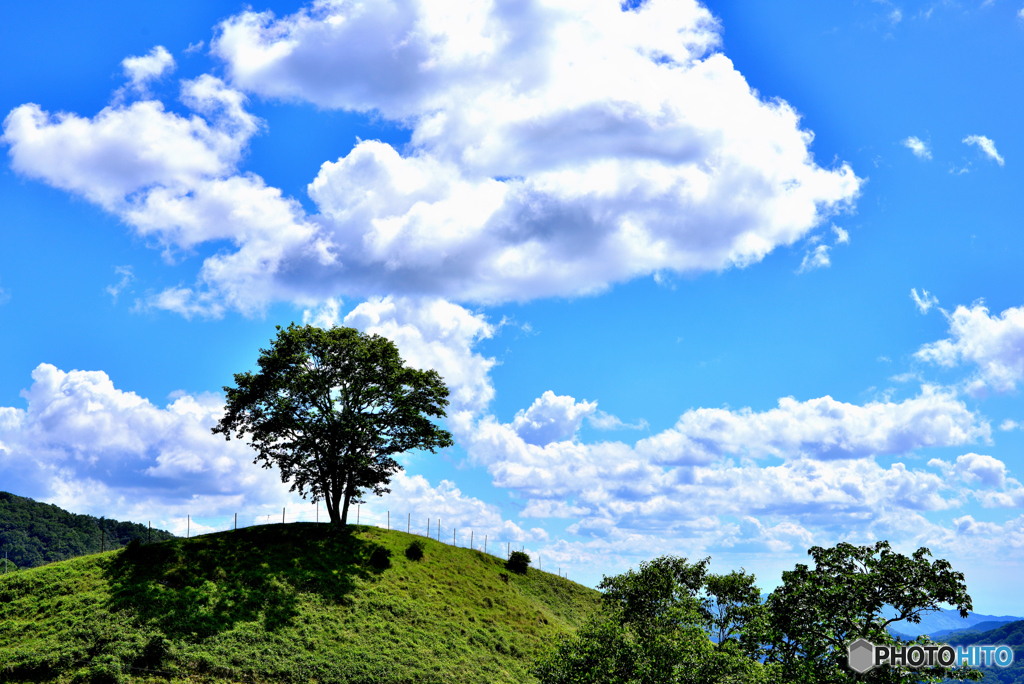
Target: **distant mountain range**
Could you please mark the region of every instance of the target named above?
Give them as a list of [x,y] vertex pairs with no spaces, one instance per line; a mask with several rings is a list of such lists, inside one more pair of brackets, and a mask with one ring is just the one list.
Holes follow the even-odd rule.
[[149,530],[146,525],[71,513],[54,505],[37,502],[31,499],[0,491],[0,573],[4,572],[3,560],[6,553],[8,569],[34,567],[58,560],[63,560],[100,551],[120,548],[133,539],[161,541],[175,536],[170,532],[157,529]]
[[[948,637],[956,633],[985,631],[997,628],[1007,623],[1024,620],[1024,617],[1006,615],[1002,616],[987,615],[971,612],[967,618],[961,618],[959,612],[955,608],[921,615],[921,623],[909,623],[905,621],[891,624],[889,631],[895,636],[911,641],[921,635],[927,635],[934,640]],[[895,612],[889,611],[888,616],[893,616]]]

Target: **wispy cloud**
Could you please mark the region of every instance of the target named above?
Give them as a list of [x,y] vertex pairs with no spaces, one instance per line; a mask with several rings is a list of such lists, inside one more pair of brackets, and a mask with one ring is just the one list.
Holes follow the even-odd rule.
[[922,314],[926,314],[931,308],[939,303],[937,298],[932,295],[926,290],[922,289],[922,295],[918,295],[916,288],[912,288],[910,296],[915,303],[917,307]]
[[909,136],[900,143],[911,150],[916,157],[928,160],[932,159],[930,147],[927,143],[915,136]]
[[626,423],[616,416],[599,410],[588,416],[588,420],[591,426],[599,430],[642,430],[650,428],[648,422],[644,419],[640,419],[633,423]]
[[990,159],[996,161],[1001,167],[1006,163],[1004,159],[997,151],[993,140],[985,136],[975,135],[969,135],[963,139],[963,143],[970,145],[974,145],[980,148],[983,153]]
[[134,279],[134,274],[131,266],[117,266],[114,270],[121,278],[118,283],[106,286],[105,291],[110,295],[116,304],[118,296]]
[[826,245],[817,245],[813,250],[809,250],[805,255],[797,271],[800,274],[820,268],[826,268],[830,266],[831,262],[829,254],[830,247]]

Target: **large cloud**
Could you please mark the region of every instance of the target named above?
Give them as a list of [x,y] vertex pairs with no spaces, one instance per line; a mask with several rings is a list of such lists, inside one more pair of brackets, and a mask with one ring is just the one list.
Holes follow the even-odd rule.
[[948,317],[951,337],[924,345],[915,355],[916,358],[946,367],[953,367],[963,362],[975,364],[978,368],[970,388],[977,393],[991,387],[998,392],[1013,391],[1024,376],[1024,307],[1010,307],[997,316],[990,315],[988,308],[981,303],[975,303],[970,308],[960,305]]
[[897,403],[886,401],[857,405],[837,401],[828,396],[800,402],[790,397],[779,399],[779,407],[762,412],[702,408],[688,411],[681,416],[676,426],[637,444],[637,449],[656,462],[670,464],[707,464],[725,455],[794,457],[803,456],[824,460],[854,458],[877,454],[903,454],[922,447],[956,445],[989,438],[991,430],[987,423],[983,423],[951,392],[924,385],[920,396]]
[[43,363],[32,372],[33,385],[22,394],[28,402],[27,408],[0,407],[0,468],[4,481],[21,493],[57,503],[74,510],[112,515],[116,512],[138,519],[159,518],[171,513],[211,514],[228,506],[245,509],[254,499],[278,502],[285,496],[275,477],[252,464],[252,452],[240,441],[227,442],[209,433],[223,411],[223,401],[219,397],[179,395],[163,409],[132,393],[117,389],[103,371],[64,371]]
[[[614,283],[666,270],[696,272],[749,265],[778,247],[806,237],[826,216],[852,204],[861,182],[846,165],[829,170],[818,166],[808,150],[812,137],[788,103],[761,98],[719,51],[719,27],[707,10],[691,0],[651,0],[634,11],[623,11],[617,2],[320,2],[284,19],[247,11],[222,23],[213,50],[225,60],[231,88],[209,75],[183,84],[183,100],[198,113],[184,119],[151,100],[109,107],[90,120],[71,114],[51,116],[35,105],[22,105],[6,118],[4,136],[16,170],[93,200],[169,247],[187,248],[204,241],[229,240],[236,246],[206,260],[195,286],[170,289],[151,303],[187,314],[219,315],[227,306],[253,313],[273,301],[321,302],[333,296],[431,295],[484,303],[598,291]],[[347,156],[324,164],[308,189],[320,212],[307,217],[296,202],[238,168],[242,152],[260,123],[244,110],[243,90],[391,118],[412,129],[410,145],[400,151],[379,141],[361,141]]]
[[[953,486],[946,479],[926,470],[910,470],[901,462],[883,468],[874,456],[897,455],[924,447],[957,445],[989,439],[990,427],[953,395],[926,387],[919,396],[900,402],[875,402],[862,406],[843,404],[828,397],[801,402],[783,398],[779,408],[763,412],[698,409],[686,412],[674,427],[631,445],[619,442],[583,443],[573,437],[581,417],[594,411],[597,405],[547,393],[508,424],[487,416],[477,420],[461,415],[453,424],[472,461],[488,468],[498,486],[514,490],[527,499],[524,516],[576,518],[575,531],[605,536],[619,530],[642,532],[657,529],[680,530],[720,516],[759,517],[842,533],[861,532],[879,520],[889,520],[894,512],[941,510],[959,504],[957,497],[947,498],[941,493]],[[995,464],[976,459],[963,471],[987,482],[994,476]],[[781,465],[760,465],[750,458],[782,457]],[[535,424],[544,428],[543,439],[538,439]]]

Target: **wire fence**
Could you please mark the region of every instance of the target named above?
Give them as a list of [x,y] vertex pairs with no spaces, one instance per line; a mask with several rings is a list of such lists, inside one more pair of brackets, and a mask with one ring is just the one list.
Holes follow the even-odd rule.
[[[405,532],[457,547],[469,548],[507,561],[513,551],[527,552],[530,556],[530,567],[544,573],[543,558],[530,552],[522,541],[500,534],[494,534],[493,527],[481,532],[471,526],[445,525],[442,517],[413,517],[412,512],[403,513],[365,509],[358,504],[349,508],[347,523]],[[327,512],[318,507],[311,511],[308,506],[289,514],[286,506],[278,512],[262,513],[237,513],[227,516],[201,516],[194,518],[187,513],[185,524],[185,537],[189,538],[253,527],[278,524],[309,523],[330,524]],[[101,552],[120,548],[123,544],[118,543],[101,533]],[[5,558],[0,560],[0,576],[9,572],[30,569],[26,567],[16,567]],[[549,564],[547,572],[568,579],[568,574],[559,566]],[[150,533],[139,541],[152,542],[152,521],[147,524]],[[69,556],[61,560],[92,554],[88,552]]]
[[[441,517],[413,517],[412,512],[375,511],[358,504],[349,508],[347,524],[363,525],[404,532],[426,537],[435,541],[462,548],[469,548],[507,561],[513,551],[529,552],[524,543],[490,532],[479,532],[474,527],[445,525]],[[290,514],[285,506],[280,512],[210,517],[202,516],[195,518],[188,515],[186,521],[186,538],[195,537],[250,527],[278,524],[309,523],[330,524],[327,512],[318,508],[312,513],[306,509]],[[530,567],[545,573],[542,556],[531,553]],[[567,579],[567,571],[563,572],[561,567],[549,565],[547,572]]]

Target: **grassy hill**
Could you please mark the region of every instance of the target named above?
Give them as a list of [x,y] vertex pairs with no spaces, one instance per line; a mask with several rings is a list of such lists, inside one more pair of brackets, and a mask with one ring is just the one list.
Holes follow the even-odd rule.
[[[551,645],[557,636],[576,627],[598,606],[599,593],[556,576],[531,569],[523,576],[505,572],[503,559],[396,531],[353,525],[349,534],[335,534],[327,525],[301,523],[265,526],[146,545],[131,544],[122,550],[82,557],[0,577],[0,680],[6,681],[351,682],[531,682],[529,671],[538,652]],[[423,559],[412,561],[404,553],[414,538],[425,543]],[[372,558],[390,552],[390,568],[375,567]]]
[[54,505],[42,503],[6,492],[0,491],[0,557],[7,551],[10,567],[35,567],[46,563],[98,552],[104,548],[108,550],[121,548],[135,538],[146,540],[151,536],[154,542],[174,537],[170,532],[156,529],[149,531],[145,525],[71,513]]

